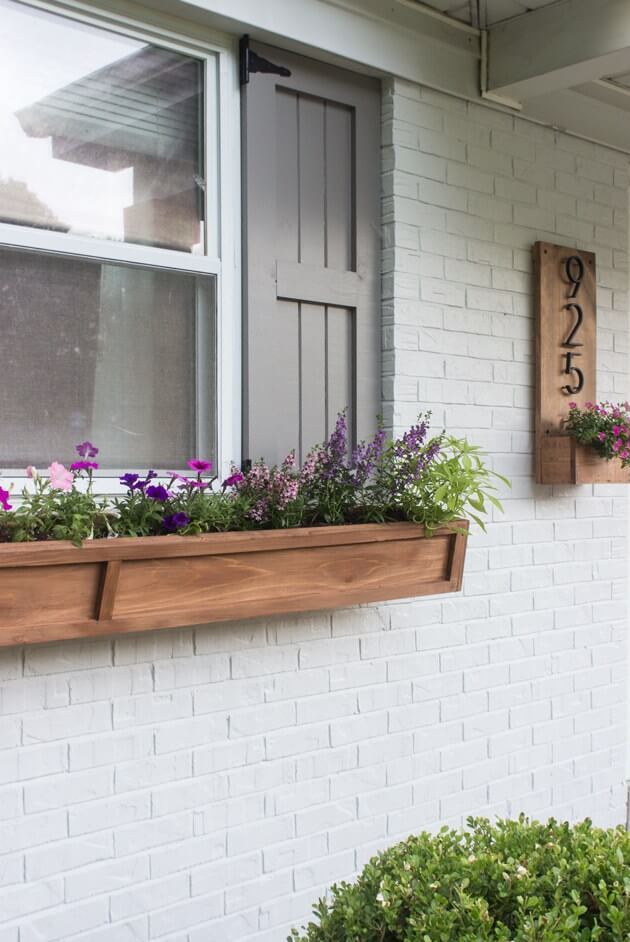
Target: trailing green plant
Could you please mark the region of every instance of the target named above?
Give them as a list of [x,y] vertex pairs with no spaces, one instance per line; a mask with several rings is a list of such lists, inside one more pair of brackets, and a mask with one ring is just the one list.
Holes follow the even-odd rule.
[[627,942],[630,937],[630,834],[621,827],[604,831],[593,827],[588,820],[573,826],[550,819],[546,824],[520,817],[517,821],[501,820],[494,824],[483,818],[468,819],[468,830],[442,829],[436,836],[422,832],[372,858],[354,883],[341,883],[331,888],[329,899],[321,899],[314,907],[315,920],[300,930],[292,929],[287,942]]
[[192,535],[201,533],[408,520],[424,524],[429,532],[466,515],[484,527],[482,516],[493,506],[502,509],[495,492],[498,484],[508,481],[485,466],[482,452],[464,440],[442,434],[429,436],[429,413],[400,437],[389,441],[382,426],[371,440],[350,449],[345,412],[340,414],[330,438],[310,451],[300,470],[291,452],[279,466],[268,467],[261,458],[245,471],[234,468],[219,487],[210,462],[199,458],[187,461],[191,474],[169,471],[160,479],[155,471],[124,473],[119,480],[125,489],[122,496],[111,498],[93,496],[93,474],[98,468],[98,448],[89,441],[76,446],[79,458],[68,468],[56,461],[49,466],[47,478],[30,466],[26,472],[32,483],[24,488],[16,508],[10,502],[11,492],[0,487],[0,541],[22,542],[68,538],[78,545],[85,539],[121,536],[137,537],[173,534]]

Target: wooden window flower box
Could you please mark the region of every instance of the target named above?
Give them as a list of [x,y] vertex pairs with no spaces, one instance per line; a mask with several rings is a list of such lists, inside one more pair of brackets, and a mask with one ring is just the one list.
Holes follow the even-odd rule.
[[104,635],[333,608],[364,603],[458,591],[461,587],[468,526],[467,521],[459,520],[428,537],[423,526],[407,522],[180,536],[106,539],[87,541],[79,548],[68,542],[16,543],[0,544],[0,646]]
[[578,443],[573,436],[566,434],[549,434],[542,437],[538,457],[537,481],[543,484],[603,484],[630,483],[630,468],[624,467],[619,459],[615,458],[608,460],[598,453],[593,446]]

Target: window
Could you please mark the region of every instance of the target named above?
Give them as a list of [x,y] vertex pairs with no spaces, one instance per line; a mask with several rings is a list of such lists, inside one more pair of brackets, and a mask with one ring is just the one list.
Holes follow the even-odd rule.
[[222,272],[220,256],[230,238],[219,212],[220,163],[231,137],[219,149],[222,97],[219,82],[221,51],[146,38],[118,25],[79,21],[13,0],[0,0],[0,254],[0,468],[13,469],[70,457],[74,443],[87,438],[99,443],[101,468],[154,467],[160,470],[184,467],[187,459],[197,454],[217,460],[221,399],[216,393],[222,354],[219,315],[231,293],[234,271]]

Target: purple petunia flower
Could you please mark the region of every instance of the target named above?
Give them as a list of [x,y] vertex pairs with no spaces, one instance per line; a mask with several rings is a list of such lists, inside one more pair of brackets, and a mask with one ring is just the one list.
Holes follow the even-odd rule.
[[212,463],[201,459],[192,459],[187,462],[188,467],[200,474],[210,471],[212,468]]
[[173,532],[178,529],[182,529],[190,523],[190,519],[188,515],[181,511],[180,511],[170,515],[168,515],[163,518],[163,523],[164,529],[170,532]]
[[70,466],[70,470],[77,471],[86,470],[86,471],[98,469],[99,465],[95,462],[84,460],[73,462]]
[[84,459],[96,457],[99,451],[99,449],[89,441],[86,441],[76,445],[75,448],[79,456]]
[[137,486],[139,479],[139,475],[136,473],[126,473],[120,477],[120,483],[128,488],[133,489]]
[[0,488],[0,506],[3,510],[8,511],[12,509],[12,505],[9,503],[9,499],[10,495],[9,491],[1,487]]
[[146,495],[151,499],[158,501],[166,501],[169,499],[170,495],[167,489],[162,485],[151,485],[146,488]]

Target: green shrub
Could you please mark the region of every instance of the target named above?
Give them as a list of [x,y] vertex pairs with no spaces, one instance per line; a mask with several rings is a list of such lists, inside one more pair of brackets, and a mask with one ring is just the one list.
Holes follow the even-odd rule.
[[630,835],[621,827],[609,830],[594,829],[589,820],[574,826],[552,820],[544,824],[522,818],[518,821],[500,821],[494,825],[485,819],[469,819],[467,832],[443,828],[437,836],[422,832],[378,855],[368,863],[354,884],[342,883],[332,888],[329,901],[320,900],[313,910],[317,920],[300,931],[293,929],[289,942],[488,942],[627,942],[630,938]]

